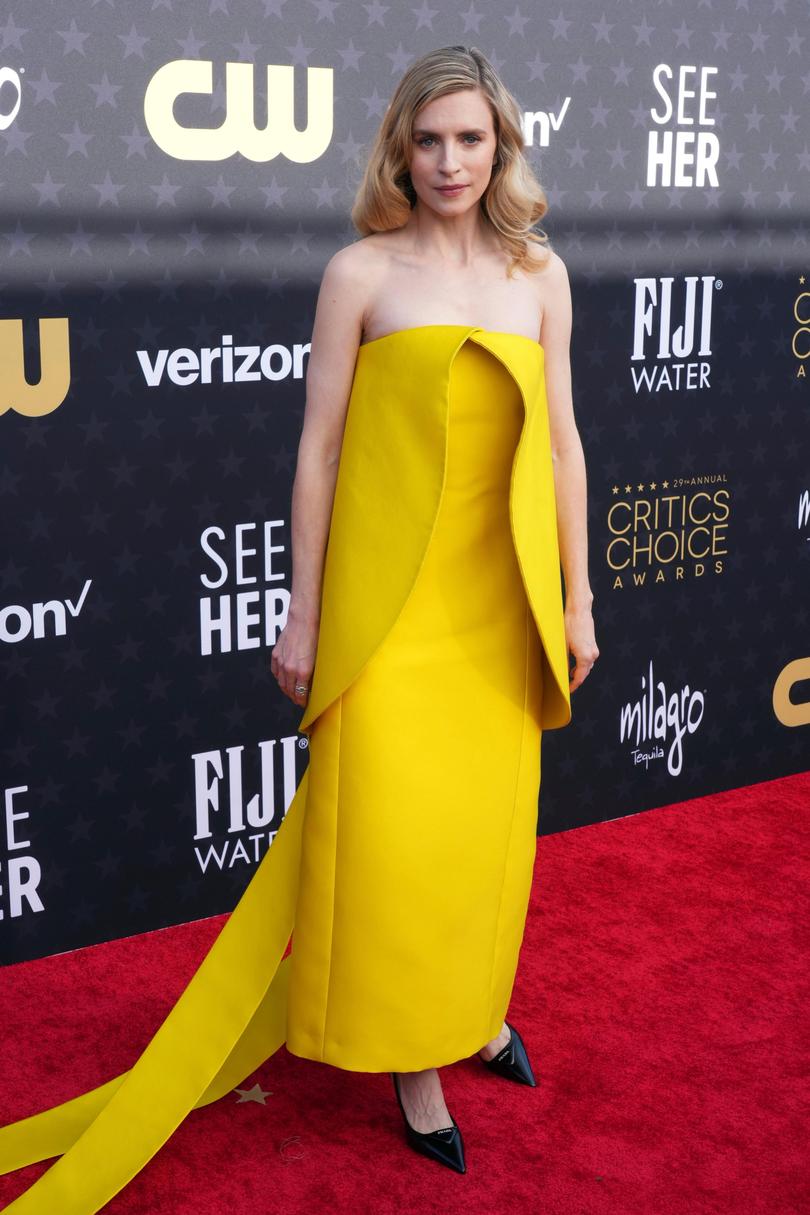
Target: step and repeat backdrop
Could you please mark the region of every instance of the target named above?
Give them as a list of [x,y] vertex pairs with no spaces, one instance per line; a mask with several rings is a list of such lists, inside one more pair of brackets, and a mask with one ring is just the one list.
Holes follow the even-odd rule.
[[550,10],[533,2],[507,12],[494,0],[416,7],[331,0],[156,0],[150,4],[36,2],[6,6],[0,20],[0,505],[0,657],[4,663],[0,835],[0,957],[8,963],[231,910],[272,841],[309,759],[299,709],[280,693],[268,663],[288,608],[291,568],[290,504],[315,299],[325,261],[356,236],[348,215],[368,149],[396,82],[412,60],[432,47],[477,45],[501,73],[524,113],[525,148],[551,203],[542,225],[569,268],[574,302],[572,365],[575,407],[588,465],[590,569],[600,662],[573,698],[573,724],[545,735],[538,829],[542,835],[805,769],[810,749],[808,566],[810,559],[810,171],[806,5],[789,0],[769,6],[766,24],[753,4],[625,4],[619,14],[591,0]]

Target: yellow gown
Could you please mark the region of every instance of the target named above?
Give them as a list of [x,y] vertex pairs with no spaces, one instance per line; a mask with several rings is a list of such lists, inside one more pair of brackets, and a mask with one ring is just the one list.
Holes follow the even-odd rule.
[[324,566],[321,623],[311,691],[298,731],[309,734],[310,762],[271,847],[198,971],[131,1071],[71,1101],[0,1130],[0,1172],[60,1154],[61,1158],[6,1211],[91,1215],[121,1189],[161,1146],[190,1110],[228,1093],[285,1042],[292,1053],[356,1071],[415,1070],[466,1058],[498,1033],[508,1007],[525,922],[536,843],[541,733],[571,720],[542,345],[520,335],[457,325],[426,325],[397,331],[360,347],[352,386]]

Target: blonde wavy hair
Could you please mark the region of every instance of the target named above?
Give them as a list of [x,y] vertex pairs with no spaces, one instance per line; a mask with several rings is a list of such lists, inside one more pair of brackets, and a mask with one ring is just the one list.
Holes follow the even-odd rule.
[[[412,132],[416,115],[420,108],[437,97],[473,87],[481,90],[491,109],[497,144],[495,163],[489,183],[480,203],[483,215],[496,231],[510,259],[507,272],[510,277],[516,268],[534,270],[548,261],[549,237],[541,228],[539,235],[531,229],[549,210],[546,195],[525,157],[520,108],[482,52],[475,47],[455,45],[439,48],[422,56],[409,67],[394,91],[371,148],[351,212],[351,221],[362,236],[400,228],[405,224],[417,200],[408,168],[412,144]],[[535,256],[538,246],[546,248],[539,258]]]

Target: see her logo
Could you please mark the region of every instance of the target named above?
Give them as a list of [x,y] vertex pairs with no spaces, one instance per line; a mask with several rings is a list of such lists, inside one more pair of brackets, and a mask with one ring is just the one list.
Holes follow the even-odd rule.
[[674,129],[653,129],[648,134],[646,186],[651,187],[718,187],[717,165],[720,151],[719,139],[715,133],[697,128],[715,126],[715,119],[707,113],[707,103],[718,96],[708,88],[708,76],[719,70],[715,67],[680,66],[676,85],[673,81],[674,71],[668,64],[658,64],[653,71],[653,84],[662,101],[662,109],[650,109],[651,119],[661,128],[674,123]]

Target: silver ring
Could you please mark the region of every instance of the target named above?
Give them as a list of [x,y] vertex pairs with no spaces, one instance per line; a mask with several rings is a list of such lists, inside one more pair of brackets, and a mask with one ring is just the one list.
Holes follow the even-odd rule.
[[307,690],[307,684],[295,685],[295,692],[299,694],[305,693]]

